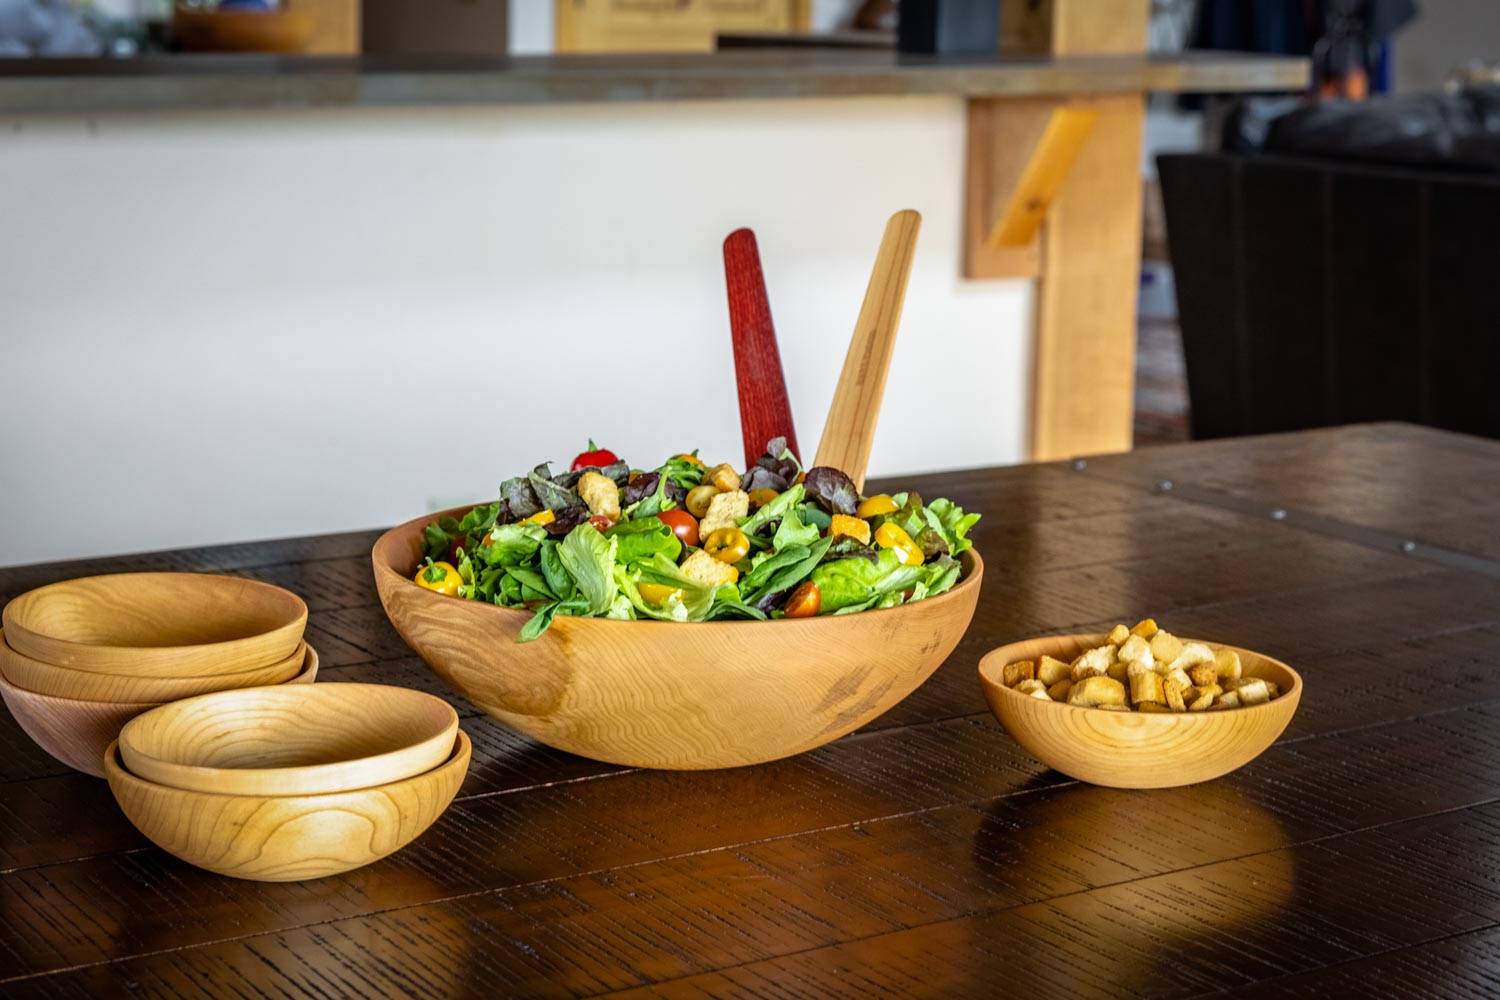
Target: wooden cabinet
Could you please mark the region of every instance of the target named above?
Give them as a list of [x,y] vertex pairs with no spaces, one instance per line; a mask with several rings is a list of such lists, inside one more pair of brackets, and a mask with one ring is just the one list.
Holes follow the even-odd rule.
[[555,0],[556,50],[561,52],[680,51],[712,51],[715,46],[715,35],[721,31],[806,31],[810,24],[811,0]]

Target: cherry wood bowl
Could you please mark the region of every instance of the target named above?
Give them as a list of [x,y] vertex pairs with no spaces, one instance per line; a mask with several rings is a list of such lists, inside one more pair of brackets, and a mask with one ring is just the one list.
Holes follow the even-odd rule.
[[953,652],[973,614],[982,578],[982,560],[972,551],[963,554],[964,576],[950,592],[899,608],[796,620],[684,623],[558,617],[543,637],[526,644],[515,640],[532,613],[433,593],[412,582],[419,560],[423,527],[443,515],[462,516],[467,507],[414,519],[382,535],[372,551],[376,584],[387,615],[407,643],[457,692],[493,717],[553,747],[598,760],[634,766],[673,769],[706,769],[753,764],[793,755],[827,743],[884,713],[918,686]]
[[1295,712],[1302,693],[1301,677],[1285,663],[1260,653],[1207,641],[1210,648],[1231,648],[1240,656],[1243,674],[1276,682],[1282,694],[1267,704],[1219,711],[1169,713],[1112,712],[1049,701],[1018,693],[1002,684],[1003,666],[1048,655],[1069,662],[1086,649],[1104,644],[1105,634],[1055,636],[1024,641],[997,648],[982,657],[978,670],[981,689],[994,715],[1016,742],[1045,764],[1071,777],[1098,785],[1121,788],[1165,788],[1204,782],[1235,770],[1259,755],[1283,732]]
[[35,660],[77,670],[156,678],[199,677],[212,674],[242,672],[286,660],[299,645],[307,621],[307,606],[296,594],[270,584],[237,577],[190,573],[128,573],[79,578],[38,588],[11,600],[0,614],[0,623],[11,649]]
[[[159,703],[100,702],[53,697],[25,690],[0,677],[0,696],[18,724],[39,747],[68,767],[96,777],[104,777],[103,760],[106,748],[116,740],[123,727],[135,717],[157,707]],[[310,684],[315,680],[318,668],[318,656],[310,645],[306,646],[303,670],[286,684]]]
[[40,694],[96,702],[166,702],[221,690],[281,684],[296,676],[303,669],[306,646],[300,642],[290,657],[269,665],[244,671],[211,674],[197,677],[137,677],[124,674],[108,674],[63,667],[33,659],[13,650],[4,641],[4,631],[0,628],[0,675],[17,687]]
[[246,796],[203,792],[160,785],[135,776],[124,768],[117,744],[111,744],[104,757],[105,774],[115,798],[128,819],[152,842],[185,862],[222,875],[250,880],[277,882],[320,878],[365,866],[404,847],[427,829],[450,804],[466,776],[471,754],[470,739],[460,730],[446,760],[434,769],[396,781],[362,789],[317,795]]
[[234,795],[313,795],[354,790],[398,781],[433,769],[451,756],[458,727],[457,712],[443,699],[412,689],[379,684],[327,683],[308,688],[266,687],[217,692],[170,703],[138,716],[123,727],[118,738],[121,761],[130,773],[149,782],[183,789]]

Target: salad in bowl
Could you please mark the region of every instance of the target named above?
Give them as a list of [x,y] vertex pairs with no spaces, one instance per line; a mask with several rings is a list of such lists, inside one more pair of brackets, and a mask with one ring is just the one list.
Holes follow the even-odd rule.
[[946,499],[925,500],[915,492],[861,496],[851,477],[829,466],[804,470],[780,438],[744,473],[725,463],[710,467],[694,453],[677,453],[652,470],[636,469],[593,443],[564,472],[553,474],[547,462],[502,483],[498,500],[426,525],[423,538],[424,562],[413,577],[418,585],[453,597],[534,612],[518,636],[523,643],[543,635],[558,615],[681,622],[778,619],[847,614],[917,602],[952,589],[961,574],[959,555],[972,546],[966,535],[979,518]]

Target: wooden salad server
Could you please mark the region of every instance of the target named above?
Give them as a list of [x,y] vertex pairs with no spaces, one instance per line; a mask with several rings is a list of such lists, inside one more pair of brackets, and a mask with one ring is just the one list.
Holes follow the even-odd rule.
[[813,464],[838,468],[850,476],[858,489],[862,490],[913,258],[921,217],[915,210],[902,210],[888,221]]
[[722,243],[746,468],[753,465],[771,439],[783,435],[793,456],[800,456],[756,239],[752,230],[743,227],[730,234]]

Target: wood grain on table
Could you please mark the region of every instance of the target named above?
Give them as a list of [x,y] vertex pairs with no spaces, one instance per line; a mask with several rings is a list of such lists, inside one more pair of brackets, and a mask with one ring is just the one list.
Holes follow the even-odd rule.
[[[308,637],[324,657],[321,679],[405,683],[449,696],[474,744],[474,764],[454,806],[411,847],[365,869],[309,883],[255,884],[195,870],[151,846],[122,819],[103,782],[66,771],[0,716],[0,992],[7,996],[821,996],[1040,996],[1486,996],[1500,980],[1500,716],[1500,577],[1388,545],[1397,534],[1484,559],[1500,528],[1500,444],[1393,424],[1342,430],[1168,447],[1088,463],[977,470],[875,484],[947,496],[986,515],[973,535],[988,564],[979,610],[964,642],[924,687],[863,730],[800,757],[751,768],[690,774],[635,770],[570,757],[512,733],[447,693],[386,624],[370,579],[371,532],[0,571],[0,600],[53,579],[106,570],[174,568],[235,572],[294,588],[312,608]],[[1204,785],[1148,792],[1104,789],[1075,783],[1031,760],[996,725],[979,694],[974,665],[988,648],[1028,636],[1093,630],[1151,613],[1172,630],[1275,654],[1303,673],[1303,705],[1282,739],[1240,771]],[[1358,529],[1339,534],[1299,511]],[[1274,520],[1257,503],[1294,512]]]

